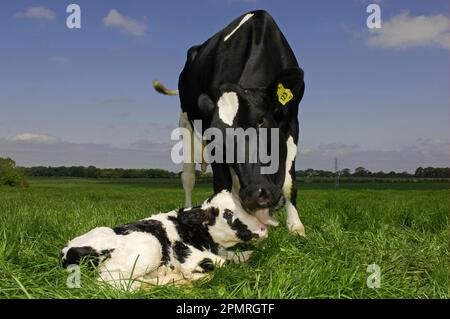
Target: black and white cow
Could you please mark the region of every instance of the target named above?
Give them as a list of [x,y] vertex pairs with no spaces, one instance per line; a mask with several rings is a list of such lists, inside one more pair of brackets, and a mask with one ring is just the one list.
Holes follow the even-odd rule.
[[203,278],[217,266],[222,266],[227,259],[238,263],[246,260],[251,256],[251,251],[236,253],[226,250],[236,244],[266,238],[269,230],[256,217],[249,214],[243,209],[238,198],[228,191],[224,190],[205,201],[201,206],[158,214],[136,222],[114,228],[98,227],[68,242],[61,252],[61,260],[64,267],[78,263],[85,258],[90,258],[97,266],[100,281],[108,283],[117,289],[137,289],[146,285],[161,285],[170,283],[183,284]]
[[[154,81],[154,87],[158,92],[169,95],[179,94],[182,112],[179,126],[190,130],[192,139],[197,138],[209,127],[217,128],[225,134],[226,128],[257,128],[279,128],[279,170],[273,174],[261,174],[262,163],[234,163],[211,162],[214,179],[214,192],[219,192],[224,189],[231,190],[238,193],[242,203],[250,213],[261,208],[269,208],[271,214],[284,203],[287,211],[287,226],[292,231],[304,236],[304,227],[300,220],[296,207],[297,191],[295,177],[295,161],[297,150],[299,128],[298,119],[298,107],[304,92],[303,70],[299,66],[295,56],[286,39],[273,19],[267,12],[260,10],[244,14],[205,42],[189,49],[185,66],[179,77],[178,91],[166,89],[159,81]],[[195,162],[184,164],[182,176],[186,207],[191,205],[191,195],[195,182]],[[203,124],[202,132],[197,132],[193,126],[194,120],[201,120]],[[263,223],[274,222],[269,214],[261,219]]]

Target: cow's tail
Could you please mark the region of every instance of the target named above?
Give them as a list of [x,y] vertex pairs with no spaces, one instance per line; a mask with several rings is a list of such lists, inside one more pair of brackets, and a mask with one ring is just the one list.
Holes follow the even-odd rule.
[[178,90],[174,90],[168,89],[159,81],[157,80],[153,80],[153,86],[156,91],[162,94],[167,95],[179,95],[179,91]]

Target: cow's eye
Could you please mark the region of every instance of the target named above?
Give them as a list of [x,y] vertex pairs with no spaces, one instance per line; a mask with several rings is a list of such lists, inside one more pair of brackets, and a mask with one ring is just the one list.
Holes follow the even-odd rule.
[[262,117],[261,117],[258,122],[258,127],[262,127],[265,123],[265,119]]

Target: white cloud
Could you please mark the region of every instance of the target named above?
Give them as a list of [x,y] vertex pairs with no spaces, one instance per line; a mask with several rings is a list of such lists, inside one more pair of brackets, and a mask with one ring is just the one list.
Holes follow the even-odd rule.
[[55,144],[61,141],[59,139],[52,136],[46,134],[28,133],[22,133],[15,135],[11,140],[14,142],[26,143],[35,144]]
[[305,169],[310,168],[332,170],[334,169],[334,157],[337,156],[339,160],[339,168],[347,167],[353,169],[359,165],[374,171],[382,170],[387,172],[392,170],[413,172],[419,166],[447,167],[450,165],[449,160],[449,141],[446,139],[440,139],[420,138],[410,145],[398,149],[390,150],[362,149],[359,145],[349,145],[342,143],[336,143],[322,144],[314,148],[305,148],[300,147],[299,154],[297,158],[297,169]]
[[447,49],[450,49],[450,19],[443,14],[426,16],[413,16],[407,11],[393,17],[387,21],[382,20],[382,27],[379,29],[373,29],[369,31],[369,36],[367,40],[367,44],[374,47],[389,48],[408,48],[426,46],[435,46]]
[[147,26],[142,22],[135,20],[120,13],[117,10],[113,9],[109,11],[106,17],[103,18],[103,24],[107,27],[117,28],[123,32],[123,33],[132,35],[137,37],[141,37],[145,35],[147,28]]
[[28,7],[25,11],[16,13],[14,17],[23,18],[44,19],[47,20],[54,20],[56,16],[55,12],[49,9],[42,6],[37,6],[33,7]]
[[11,157],[21,166],[76,166],[81,165],[85,166],[92,165],[99,167],[143,168],[161,168],[176,171],[181,170],[181,165],[172,163],[170,155],[170,150],[153,148],[149,149],[139,149],[128,147],[121,148],[112,146],[107,144],[97,144],[91,143],[81,144],[64,141],[44,134],[23,133],[17,135],[13,138],[0,138],[0,157]]
[[[19,165],[28,166],[39,165],[50,166],[94,165],[98,167],[153,168],[162,168],[177,171],[181,170],[181,165],[173,163],[170,156],[171,148],[176,142],[157,138],[141,139],[123,146],[113,146],[106,144],[87,143],[83,144],[68,142],[46,134],[28,133],[22,133],[10,138],[0,138],[0,157],[12,157]],[[330,170],[334,170],[334,157],[338,156],[339,168],[348,168],[352,169],[362,166],[372,171],[405,171],[414,172],[418,166],[449,167],[449,141],[445,138],[441,139],[421,138],[407,146],[390,150],[366,149],[356,144],[352,145],[341,143],[334,143],[322,144],[316,147],[305,148],[300,145],[297,158],[296,169],[305,169],[309,168]]]

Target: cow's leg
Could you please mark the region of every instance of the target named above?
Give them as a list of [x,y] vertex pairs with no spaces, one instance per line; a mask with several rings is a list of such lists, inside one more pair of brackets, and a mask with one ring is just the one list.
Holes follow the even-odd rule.
[[183,171],[181,175],[182,182],[185,195],[185,202],[184,206],[187,207],[192,207],[192,191],[194,187],[195,183],[195,163],[185,163],[183,166]]
[[239,179],[233,168],[230,165],[229,168],[232,181],[232,187],[231,192],[237,197],[239,197],[240,185]]
[[304,226],[300,220],[298,212],[296,208],[297,190],[295,171],[295,160],[297,149],[297,145],[296,145],[292,136],[289,136],[287,142],[287,149],[286,170],[285,179],[283,187],[283,194],[286,200],[285,209],[286,207],[286,223],[289,230],[298,234],[305,237],[305,231]]
[[286,211],[286,223],[289,230],[298,234],[302,236],[305,236],[305,229],[299,217],[299,215],[295,205],[296,201],[296,199],[292,198],[289,200],[287,200],[285,205]]
[[187,141],[183,140],[183,152],[189,152],[189,156],[184,158],[183,171],[181,177],[183,187],[185,195],[185,207],[192,207],[192,193],[195,183],[195,177],[194,144],[194,134],[192,126],[187,116],[187,112],[183,112],[180,117],[179,124],[180,128],[183,128],[189,131],[190,137]]
[[213,172],[213,181],[214,193],[216,194],[225,189],[231,191],[232,189],[232,179],[230,171],[229,165],[225,163],[218,163],[214,162],[210,164]]

